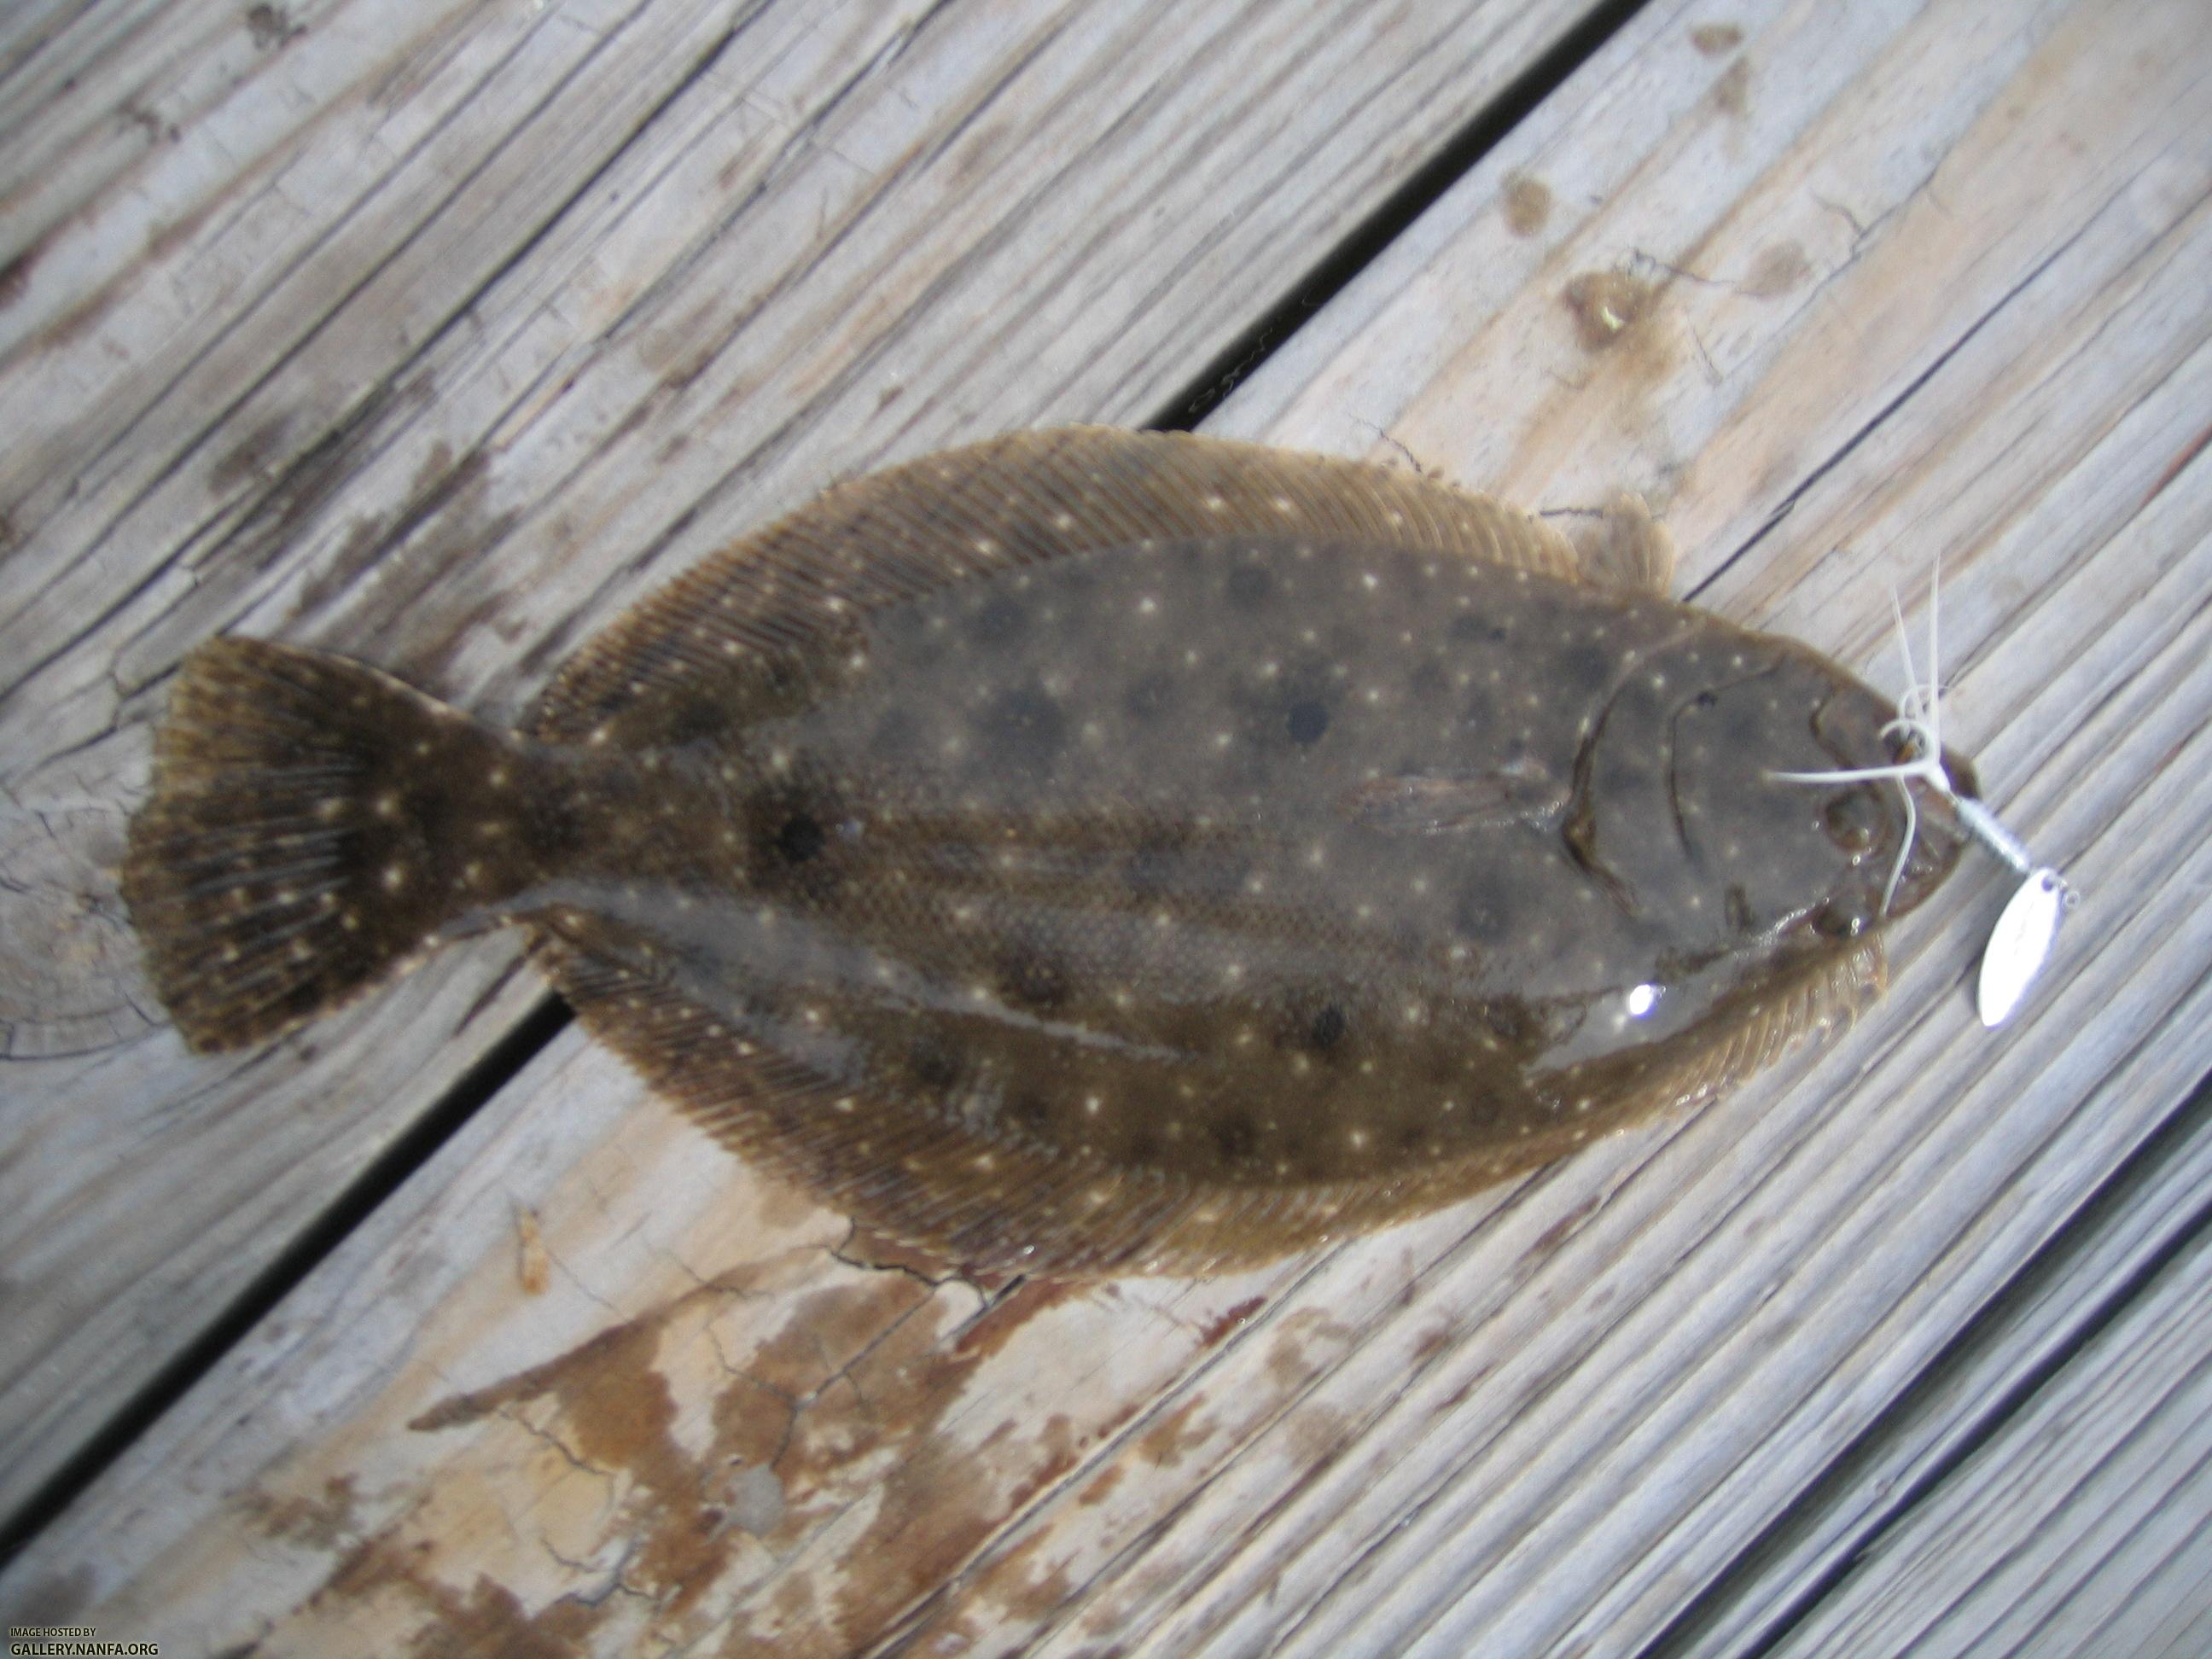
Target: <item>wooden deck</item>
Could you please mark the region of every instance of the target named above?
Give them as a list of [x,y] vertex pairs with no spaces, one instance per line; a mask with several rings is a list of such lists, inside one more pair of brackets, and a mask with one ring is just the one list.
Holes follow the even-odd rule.
[[[191,1654],[1139,1654],[2161,1653],[2212,1650],[2212,15],[2199,0],[1773,0],[1620,4],[1327,0],[19,0],[0,15],[0,1511],[10,1518],[0,1615]],[[1426,1222],[1237,1279],[988,1284],[921,1273],[715,1150],[561,1018],[508,941],[483,940],[262,1054],[187,1056],[140,978],[114,868],[171,666],[196,641],[227,629],[343,648],[496,716],[630,599],[830,479],[1007,427],[1079,419],[1146,424],[1202,405],[1206,429],[1421,466],[1547,509],[1642,490],[1685,550],[1678,588],[1731,617],[1803,635],[1889,685],[1888,587],[1917,615],[1940,555],[1950,728],[2008,821],[2086,895],[2022,1018],[1986,1035],[1966,987],[2008,879],[1984,860],[1893,935],[1891,998],[1848,1036],[1686,1121],[1648,1128]]]

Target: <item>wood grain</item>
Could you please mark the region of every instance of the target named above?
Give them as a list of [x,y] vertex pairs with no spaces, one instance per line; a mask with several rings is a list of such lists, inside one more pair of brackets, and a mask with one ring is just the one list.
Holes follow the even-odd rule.
[[[185,1647],[376,1654],[419,1644],[567,1651],[1052,1654],[1631,1651],[1665,1633],[1705,1586],[1722,1586],[1691,1640],[1728,1651],[1876,1521],[1884,1472],[1928,1466],[1976,1419],[1962,1387],[1947,1410],[1894,1408],[2180,1109],[2212,1059],[2212,486],[2203,414],[2212,390],[2212,23],[2185,2],[1828,5],[1649,6],[1226,402],[1218,428],[1417,463],[1557,509],[1638,487],[1668,514],[1703,603],[1803,635],[1889,684],[1887,585],[1918,612],[1941,555],[1949,726],[2009,821],[2086,894],[2024,1016],[1994,1039],[1973,1020],[1966,981],[2008,883],[1993,866],[1965,872],[1893,935],[1892,996],[1826,1053],[1799,1056],[1695,1118],[1629,1135],[1443,1216],[1241,1279],[988,1286],[879,1257],[841,1221],[722,1159],[572,1031],[501,1092],[0,1579],[5,1608],[171,1633]],[[2145,1638],[2185,1644],[2204,1617],[2181,1565],[2205,1518],[2201,1480],[2140,1479],[2162,1449],[2192,1469],[2199,1404],[2191,1255],[2029,1406],[2061,1413],[2104,1376],[2129,1378],[2104,1465],[1993,1438],[1951,1503],[2005,1479],[2099,1542],[2099,1567],[2015,1609],[1963,1594],[2013,1547],[2001,1516],[1965,1551],[1892,1516],[1897,1576],[2055,1646],[2144,1585]],[[2197,1209],[2200,1164],[2180,1155],[2065,1285],[2094,1295]],[[1827,1470],[1885,1436],[1771,1571],[1730,1572]],[[2063,1322],[2041,1302],[1960,1378],[2008,1376]],[[1904,1638],[1839,1594],[1837,1629]],[[632,592],[616,574],[575,615]],[[490,696],[524,670],[487,665]]]
[[2199,1236],[2100,1336],[2040,1389],[2031,1404],[1925,1500],[1782,1647],[1782,1652],[1960,1654],[2033,1649],[2052,1654],[2174,1654],[2198,1651],[2185,1635],[2212,1621],[2212,1589],[2202,1571],[2212,1517],[2212,1335],[2205,1310],[2212,1274],[2212,1241]]
[[459,949],[397,990],[275,1048],[223,1060],[190,1059],[157,1018],[113,889],[124,823],[145,781],[149,722],[179,654],[222,629],[282,636],[356,653],[493,715],[511,713],[571,646],[654,581],[842,474],[1038,419],[1143,419],[1580,14],[1578,6],[1467,0],[1394,22],[1346,3],[1273,9],[1263,30],[1237,5],[726,4],[696,0],[365,1],[234,9],[178,2],[19,18],[0,106],[27,133],[0,161],[0,428],[16,434],[0,459],[0,1073],[12,1155],[0,1173],[0,1254],[7,1272],[0,1510],[15,1505],[179,1352],[375,1158],[493,1050],[544,994],[502,941]]

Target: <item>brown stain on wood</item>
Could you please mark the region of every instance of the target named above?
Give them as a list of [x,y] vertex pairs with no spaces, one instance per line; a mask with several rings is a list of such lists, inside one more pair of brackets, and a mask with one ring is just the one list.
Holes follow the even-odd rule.
[[1582,273],[1571,280],[1562,290],[1562,298],[1573,318],[1577,339],[1585,351],[1594,354],[1613,351],[1632,340],[1656,303],[1656,285],[1624,271],[1602,270]]
[[453,1397],[413,1419],[408,1427],[424,1433],[459,1426],[544,1401],[556,1408],[559,1437],[589,1468],[626,1472],[634,1484],[635,1518],[641,1525],[640,1547],[623,1573],[628,1583],[666,1595],[669,1612],[678,1611],[710,1583],[722,1564],[724,1548],[714,1535],[719,1510],[711,1515],[702,1464],[682,1447],[673,1434],[678,1408],[667,1381],[656,1364],[665,1313],[611,1327],[569,1353],[485,1389]]
[[2166,466],[2145,497],[2142,505],[2147,507],[2160,495],[2212,442],[2212,427],[2208,427],[2187,444]]
[[1731,23],[1712,23],[1698,26],[1691,31],[1690,39],[1696,50],[1708,57],[1722,56],[1734,50],[1744,38],[1741,27]]
[[1542,181],[1529,175],[1516,173],[1507,179],[1503,197],[1505,222],[1511,234],[1525,238],[1540,234],[1545,227],[1553,204],[1553,193]]
[[1136,1448],[1138,1455],[1153,1466],[1163,1468],[1175,1468],[1185,1454],[1212,1437],[1215,1426],[1210,1420],[1194,1425],[1192,1419],[1206,1402],[1203,1396],[1193,1395],[1140,1435]]
[[525,1295],[534,1297],[543,1294],[550,1285],[550,1256],[544,1241],[535,1211],[518,1204],[515,1212],[517,1236],[517,1275],[519,1285]]
[[1762,250],[1747,276],[1735,285],[1738,292],[1750,298],[1775,298],[1799,287],[1811,273],[1811,266],[1802,246],[1794,240],[1785,240]]
[[429,1568],[436,1549],[428,1540],[404,1546],[381,1534],[350,1552],[329,1579],[305,1604],[309,1610],[322,1611],[331,1604],[370,1601],[395,1595],[428,1616],[404,1651],[423,1659],[457,1654],[496,1654],[503,1659],[565,1659],[585,1650],[583,1644],[601,1618],[601,1609],[580,1601],[555,1601],[536,1615],[528,1615],[512,1592],[480,1574],[466,1595],[434,1576]]
[[[989,1579],[978,1588],[978,1599],[995,1602],[1012,1623],[1032,1626],[1046,1619],[1070,1598],[1076,1587],[1071,1572],[1077,1559],[1073,1553],[1047,1565],[1036,1559],[1056,1534],[1040,1530],[1015,1547],[994,1569]],[[939,1651],[957,1651],[943,1645],[943,1637],[939,1637]],[[945,1634],[953,1633],[950,1626]]]
[[1256,1296],[1235,1304],[1206,1325],[1200,1333],[1200,1346],[1208,1349],[1216,1346],[1233,1331],[1240,1328],[1265,1305],[1265,1297]]
[[1092,1507],[1104,1501],[1119,1484],[1127,1466],[1119,1461],[1106,1465],[1085,1484],[1076,1500],[1080,1507]]
[[278,1495],[251,1488],[237,1500],[251,1524],[270,1537],[334,1553],[362,1532],[356,1508],[354,1477],[341,1474],[325,1480],[319,1498],[299,1493]]
[[1036,1316],[1064,1302],[1080,1298],[1086,1287],[1079,1279],[1039,1279],[1023,1280],[994,1300],[961,1331],[954,1343],[954,1352],[982,1359],[998,1352],[1013,1335]]
[[1279,1329],[1266,1361],[1266,1370],[1271,1382],[1285,1395],[1295,1391],[1310,1380],[1315,1368],[1305,1346],[1308,1340],[1325,1343],[1340,1343],[1351,1334],[1349,1329],[1316,1309],[1307,1309],[1291,1316]]

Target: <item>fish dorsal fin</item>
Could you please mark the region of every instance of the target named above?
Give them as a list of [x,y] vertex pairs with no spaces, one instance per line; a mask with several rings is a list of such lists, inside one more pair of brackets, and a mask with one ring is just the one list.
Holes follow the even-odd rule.
[[623,616],[562,669],[539,701],[531,726],[538,736],[580,741],[642,702],[714,690],[741,704],[774,665],[826,657],[866,612],[995,570],[1143,542],[1262,534],[1384,543],[1578,579],[1583,565],[1567,538],[1532,515],[1443,483],[1364,463],[1187,434],[1079,427],[1018,433],[933,455],[835,487],[805,507],[700,563]]

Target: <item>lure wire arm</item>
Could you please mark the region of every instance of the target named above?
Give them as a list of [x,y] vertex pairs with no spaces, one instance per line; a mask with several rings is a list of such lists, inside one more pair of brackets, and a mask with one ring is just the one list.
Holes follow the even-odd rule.
[[1902,734],[1917,754],[1888,766],[1806,772],[1772,771],[1766,775],[1779,781],[1824,784],[1887,780],[1898,782],[1905,811],[1905,833],[1883,894],[1882,914],[1887,915],[1917,836],[1917,811],[1909,784],[1917,781],[1948,800],[1967,835],[2024,877],[2047,873],[2068,908],[2078,902],[2078,895],[2055,870],[2039,872],[2029,848],[1981,801],[1959,793],[1942,764],[1941,696],[1937,651],[1940,598],[1940,556],[1931,579],[1929,609],[1929,677],[1923,682],[1919,678],[1897,592],[1890,590],[1896,637],[1906,685],[1897,702],[1897,718],[1882,727],[1882,735]]

